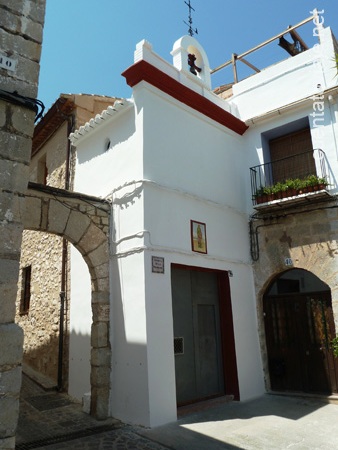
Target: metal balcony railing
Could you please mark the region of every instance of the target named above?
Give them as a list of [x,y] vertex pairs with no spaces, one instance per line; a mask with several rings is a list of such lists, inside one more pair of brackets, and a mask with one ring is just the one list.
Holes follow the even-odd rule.
[[320,148],[312,150],[267,163],[255,166],[250,168],[252,199],[254,205],[285,197],[296,196],[314,189],[325,189],[329,182],[329,175],[328,166],[325,154]]

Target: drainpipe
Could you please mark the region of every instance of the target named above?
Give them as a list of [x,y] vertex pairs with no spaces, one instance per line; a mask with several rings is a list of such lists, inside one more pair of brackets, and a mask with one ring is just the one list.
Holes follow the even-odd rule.
[[65,291],[61,291],[60,294],[60,311],[59,332],[59,343],[58,364],[58,374],[57,387],[58,391],[62,391],[63,383],[63,341],[64,335],[63,337],[64,331],[64,315],[65,295]]
[[[62,246],[61,277],[60,305],[59,324],[59,332],[58,355],[58,365],[57,388],[61,392],[63,388],[63,364],[64,342],[64,330],[65,310],[65,306],[67,287],[67,270],[68,250],[68,246],[66,238],[63,238]],[[68,137],[73,130],[74,122],[74,115],[64,116],[67,121],[67,147],[66,162],[65,185],[65,189],[69,191],[70,183],[70,158],[71,144]]]

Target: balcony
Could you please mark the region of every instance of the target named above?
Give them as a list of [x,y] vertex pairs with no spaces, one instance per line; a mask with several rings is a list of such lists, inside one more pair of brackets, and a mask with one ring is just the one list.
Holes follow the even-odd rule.
[[255,209],[265,211],[275,209],[279,209],[284,206],[303,205],[313,201],[317,201],[329,197],[328,186],[330,185],[328,165],[325,154],[321,149],[316,149],[287,157],[282,159],[256,166],[250,168],[252,198],[253,204]]

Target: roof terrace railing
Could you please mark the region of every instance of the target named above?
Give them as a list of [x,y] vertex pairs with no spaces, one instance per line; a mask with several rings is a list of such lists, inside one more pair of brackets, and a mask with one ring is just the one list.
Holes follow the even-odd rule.
[[293,26],[291,26],[284,31],[269,39],[256,46],[251,49],[240,54],[233,53],[231,59],[217,67],[211,70],[211,75],[226,67],[232,64],[233,67],[234,83],[238,83],[237,61],[241,61],[252,69],[257,73],[261,70],[259,69],[245,59],[246,56],[258,50],[276,40],[283,38],[284,35],[290,33],[293,39],[298,41],[301,46],[305,51],[309,48],[307,46],[295,30],[300,27],[311,21],[317,24],[320,24],[318,16],[318,12],[315,8],[313,11],[313,15],[306,19]]

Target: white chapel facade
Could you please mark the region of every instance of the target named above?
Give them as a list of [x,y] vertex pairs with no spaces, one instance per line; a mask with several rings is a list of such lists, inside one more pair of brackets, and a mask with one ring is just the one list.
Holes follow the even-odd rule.
[[[328,333],[334,336],[331,320],[337,307],[333,284],[311,261],[324,234],[332,249],[336,247],[334,196],[336,190],[335,125],[324,126],[319,143],[319,130],[311,120],[314,94],[321,84],[328,118],[336,97],[334,71],[328,64],[328,57],[333,55],[335,42],[330,29],[321,27],[321,48],[309,49],[233,86],[233,95],[225,101],[211,91],[209,62],[203,49],[194,37],[186,36],[175,43],[173,50],[173,66],[158,56],[146,40],[136,46],[134,64],[122,74],[133,89],[132,99],[117,103],[70,136],[77,153],[75,190],[111,199],[112,207],[111,242],[111,340],[112,346],[111,401],[112,415],[123,420],[154,426],[176,419],[176,406],[219,395],[230,395],[236,400],[245,400],[259,395],[271,388],[283,389],[295,385],[311,390],[336,389],[335,364],[326,353],[329,375],[325,386],[303,374],[289,375],[293,360],[289,354],[283,361],[271,342],[266,342],[267,335],[279,332],[265,328],[263,300],[277,288],[274,309],[283,328],[291,326],[285,322],[278,292],[281,286],[307,310],[308,321],[316,322],[319,308],[326,307]],[[257,205],[257,195],[250,183],[250,169],[275,161],[269,155],[269,144],[287,135],[303,133],[310,139],[314,162],[314,173],[328,182],[317,194],[298,194]],[[306,249],[301,236],[292,236],[305,222],[311,223],[311,241]],[[322,258],[328,261],[330,277],[334,276],[337,261],[322,248]],[[311,328],[313,346],[325,331]],[[316,148],[325,149],[326,173],[320,173],[322,155]],[[310,68],[314,60],[322,69],[323,76]],[[323,220],[332,233],[324,233],[319,229]],[[327,303],[320,303],[328,292],[333,293]],[[285,208],[285,224],[278,213]],[[286,286],[302,285],[294,291]],[[318,214],[311,213],[314,206],[319,209]],[[310,293],[327,292],[321,297]],[[298,152],[287,156],[298,158]],[[291,77],[295,86],[289,88]],[[261,253],[257,259],[257,244]]]

